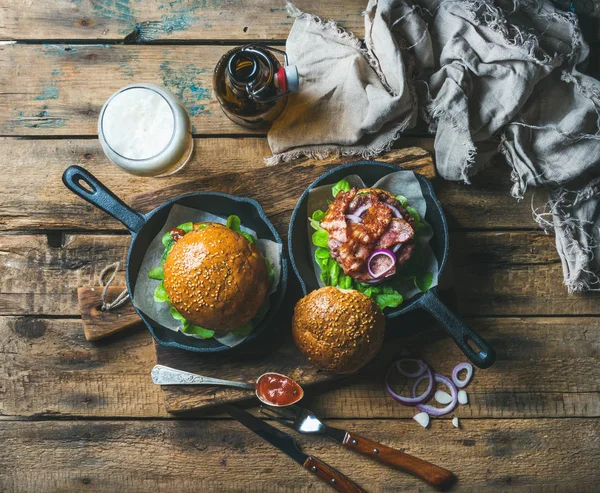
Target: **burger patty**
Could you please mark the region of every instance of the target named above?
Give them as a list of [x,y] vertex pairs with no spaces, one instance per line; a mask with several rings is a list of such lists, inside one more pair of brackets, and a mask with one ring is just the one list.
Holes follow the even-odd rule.
[[[320,225],[328,232],[329,240],[328,244],[331,255],[343,269],[344,273],[359,281],[374,280],[367,270],[367,262],[372,253],[379,249],[396,249],[397,267],[402,266],[410,257],[416,245],[412,240],[414,236],[413,218],[400,203],[397,199],[384,191],[372,189],[359,193],[355,187],[348,192],[340,191],[329,207]],[[396,218],[396,211],[402,216]]]

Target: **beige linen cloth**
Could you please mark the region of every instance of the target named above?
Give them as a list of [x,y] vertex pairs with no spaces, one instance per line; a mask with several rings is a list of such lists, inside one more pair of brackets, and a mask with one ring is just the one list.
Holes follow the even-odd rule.
[[303,156],[322,157],[333,154],[354,155],[365,157],[374,156],[389,149],[401,131],[416,123],[418,107],[412,81],[412,66],[399,49],[379,10],[374,18],[366,17],[367,34],[366,47],[352,34],[337,27],[334,22],[324,22],[314,16],[300,11],[288,3],[288,11],[296,18],[286,45],[287,56],[298,68],[301,86],[301,93],[290,95],[284,112],[276,121],[268,133],[268,141],[274,156],[266,160],[268,166]]
[[528,186],[541,186],[550,193],[547,210],[533,214],[540,226],[556,235],[556,247],[563,265],[564,282],[570,292],[600,289],[600,82],[581,72],[590,53],[574,14],[557,9],[549,2],[530,0],[369,0],[365,14],[365,44],[330,22],[325,22],[288,4],[289,11],[296,19],[286,45],[291,63],[297,65],[300,75],[300,92],[290,96],[286,108],[267,136],[274,156],[266,160],[270,165],[304,156],[323,157],[332,153],[372,157],[388,149],[404,130],[414,125],[419,112],[435,134],[435,156],[438,173],[445,179],[469,182],[470,177],[493,163],[505,166],[513,181],[512,195],[520,199]]

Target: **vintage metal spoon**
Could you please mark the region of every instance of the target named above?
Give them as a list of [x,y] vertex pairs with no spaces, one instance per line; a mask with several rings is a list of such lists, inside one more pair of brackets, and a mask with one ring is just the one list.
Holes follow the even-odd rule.
[[255,383],[238,382],[208,377],[184,371],[161,365],[155,365],[151,372],[152,381],[156,384],[163,385],[216,385],[242,388],[254,390],[259,400],[265,404],[272,406],[281,407],[294,404],[301,400],[304,394],[303,389],[293,380],[287,376],[272,372],[265,373],[259,377]]

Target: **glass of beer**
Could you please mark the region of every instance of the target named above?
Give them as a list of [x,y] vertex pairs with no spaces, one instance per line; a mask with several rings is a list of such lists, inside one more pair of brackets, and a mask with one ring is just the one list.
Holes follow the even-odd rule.
[[188,113],[181,103],[172,93],[157,85],[140,83],[126,86],[112,95],[104,105],[100,113],[98,124],[98,132],[101,145],[108,158],[127,172],[141,176],[165,176],[175,173],[185,165],[192,154],[193,146],[190,117]]

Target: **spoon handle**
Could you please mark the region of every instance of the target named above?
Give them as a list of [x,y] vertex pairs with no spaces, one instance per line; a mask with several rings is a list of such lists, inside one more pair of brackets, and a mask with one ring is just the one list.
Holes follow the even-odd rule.
[[155,365],[151,372],[152,380],[155,384],[166,385],[217,385],[239,387],[255,390],[255,385],[251,383],[238,382],[212,378],[195,374],[161,365]]

